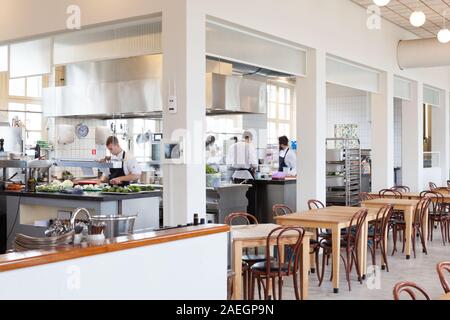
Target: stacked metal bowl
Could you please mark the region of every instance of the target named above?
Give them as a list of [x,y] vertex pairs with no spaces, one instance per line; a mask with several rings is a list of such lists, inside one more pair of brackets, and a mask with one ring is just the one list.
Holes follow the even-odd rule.
[[17,251],[40,250],[47,250],[71,244],[73,242],[73,238],[75,233],[73,230],[63,235],[52,237],[38,238],[25,235],[21,234],[17,234],[14,243],[14,249]]

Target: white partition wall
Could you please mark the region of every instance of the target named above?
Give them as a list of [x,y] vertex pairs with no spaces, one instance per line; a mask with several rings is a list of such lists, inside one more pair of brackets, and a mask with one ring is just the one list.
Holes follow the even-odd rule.
[[409,100],[405,99],[402,100],[402,184],[411,188],[411,191],[416,192],[422,191],[423,183],[423,113],[423,84],[420,82],[410,82],[411,91]]
[[[186,160],[183,164],[167,164],[163,165],[164,179],[164,225],[171,225],[183,224],[193,221],[194,214],[199,214],[201,219],[206,216],[206,189],[204,147],[204,133],[206,120],[205,99],[205,15],[191,8],[189,1],[176,2],[169,1],[164,5],[163,16],[163,103],[164,139],[182,141]],[[169,96],[176,96],[176,112],[169,111],[168,104]]]
[[385,188],[389,188],[393,186],[394,182],[394,130],[393,124],[394,112],[394,96],[393,92],[394,88],[394,76],[390,73],[380,73],[380,89],[378,93],[372,93],[372,190],[377,191]]
[[325,51],[309,49],[307,55],[307,68],[308,72],[306,78],[297,78],[297,134],[298,144],[297,171],[299,179],[297,185],[297,210],[307,210],[307,201],[311,199],[317,199],[325,202],[326,198],[326,134],[327,130],[326,107],[326,56]]

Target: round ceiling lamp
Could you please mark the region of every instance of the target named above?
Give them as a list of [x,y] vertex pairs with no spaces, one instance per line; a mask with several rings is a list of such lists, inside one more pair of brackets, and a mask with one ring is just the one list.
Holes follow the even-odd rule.
[[373,0],[373,1],[376,5],[381,7],[382,6],[387,6],[385,5],[389,4],[390,0]]
[[450,30],[446,28],[440,30],[437,36],[439,42],[446,44],[446,43],[450,42]]
[[415,11],[411,14],[410,19],[410,23],[415,27],[420,27],[424,25],[426,21],[426,16],[423,11]]

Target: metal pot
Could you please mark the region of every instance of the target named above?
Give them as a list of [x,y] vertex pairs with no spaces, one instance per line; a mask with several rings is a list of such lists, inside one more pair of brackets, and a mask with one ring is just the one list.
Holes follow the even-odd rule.
[[105,230],[105,237],[110,239],[113,238],[133,234],[134,226],[137,215],[132,216],[114,215],[109,216],[92,216],[91,221],[94,223],[104,223],[106,227]]

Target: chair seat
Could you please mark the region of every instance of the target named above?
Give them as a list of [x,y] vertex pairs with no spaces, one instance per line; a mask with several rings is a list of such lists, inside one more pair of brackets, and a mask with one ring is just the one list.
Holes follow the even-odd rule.
[[256,255],[252,254],[242,255],[242,261],[252,264],[258,262],[264,261],[266,260],[266,256],[262,254]]
[[[265,273],[267,270],[267,262],[265,261],[263,262],[259,262],[253,265],[251,268],[252,271],[256,271],[258,272]],[[276,261],[270,263],[270,272],[272,273],[276,273],[279,271],[279,267],[278,262],[274,262]],[[287,273],[288,271],[288,264],[284,263],[285,264],[281,264],[281,272],[283,273]]]

